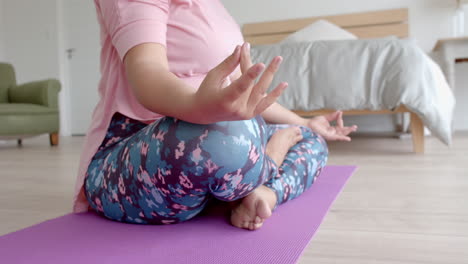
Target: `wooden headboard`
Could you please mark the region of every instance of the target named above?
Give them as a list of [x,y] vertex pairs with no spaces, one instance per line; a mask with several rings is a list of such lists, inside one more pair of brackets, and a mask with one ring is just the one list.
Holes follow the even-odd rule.
[[323,19],[341,27],[361,38],[376,38],[385,37],[391,35],[397,36],[401,38],[408,37],[409,31],[408,19],[409,15],[408,8],[399,9],[349,14],[307,18],[286,20],[266,22],[246,24],[243,27],[243,33],[245,40],[249,42],[253,45],[274,44],[282,40],[289,35],[318,20]]

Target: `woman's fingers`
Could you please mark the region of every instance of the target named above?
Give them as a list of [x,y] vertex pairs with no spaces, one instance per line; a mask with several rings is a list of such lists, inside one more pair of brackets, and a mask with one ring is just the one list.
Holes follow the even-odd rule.
[[[276,101],[286,87],[288,83],[281,83],[270,93],[266,95],[265,92],[269,87],[282,61],[282,56],[275,57],[265,71],[265,65],[261,63],[252,66],[250,54],[250,43],[244,43],[241,48],[236,48],[235,52],[216,68],[216,75],[223,71],[223,76],[228,76],[226,68],[232,69],[233,61],[238,58],[236,68],[239,63],[243,75],[223,90],[222,100],[224,100],[224,104],[234,111],[247,116],[254,116],[261,113],[272,104]],[[256,79],[261,75],[257,84]]]
[[343,112],[339,111],[339,113],[337,119],[337,125],[339,128],[343,128],[344,127],[343,118]]
[[226,79],[236,68],[239,65],[240,61],[241,47],[237,45],[233,53],[217,66],[212,70],[210,71],[210,75],[211,74],[217,78],[220,83]]
[[335,112],[328,114],[324,115],[325,119],[330,122],[337,120],[338,116],[340,112],[341,111],[335,111]]
[[267,68],[260,78],[258,82],[254,87],[250,96],[249,100],[249,104],[255,104],[261,100],[264,96],[265,93],[270,86],[272,81],[273,81],[274,76],[278,70],[280,65],[282,61],[282,57],[278,56],[272,60]]
[[353,126],[351,127],[337,127],[337,132],[339,135],[343,135],[345,136],[350,134],[351,133],[356,131],[357,130],[357,126]]
[[242,47],[241,54],[241,58],[240,62],[241,72],[244,73],[251,67],[252,67],[252,63],[250,53],[250,44],[247,42],[245,42]]
[[357,131],[358,127],[355,125],[354,125],[350,127],[344,127],[349,130],[349,134],[350,133]]
[[277,100],[277,99],[287,87],[289,83],[283,82],[282,82],[271,92],[265,96],[260,100],[256,106],[254,113],[254,115],[258,115],[262,113],[264,111]]
[[349,142],[350,140],[351,142],[351,138],[347,136],[340,135],[336,135],[332,140],[345,141]]
[[241,97],[245,93],[250,93],[253,86],[257,77],[261,74],[265,67],[265,65],[261,63],[256,64],[247,70],[243,75],[224,90],[225,93],[223,97],[224,98],[229,101],[232,102],[236,100]]

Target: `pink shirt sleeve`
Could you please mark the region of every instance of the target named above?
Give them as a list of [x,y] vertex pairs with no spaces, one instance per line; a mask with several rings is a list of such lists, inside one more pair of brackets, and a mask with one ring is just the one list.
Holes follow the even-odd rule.
[[170,0],[95,0],[98,4],[101,15],[102,22],[111,38],[113,44],[122,60],[127,52],[134,46],[144,43],[159,43],[166,46],[166,39],[168,15],[169,11]]

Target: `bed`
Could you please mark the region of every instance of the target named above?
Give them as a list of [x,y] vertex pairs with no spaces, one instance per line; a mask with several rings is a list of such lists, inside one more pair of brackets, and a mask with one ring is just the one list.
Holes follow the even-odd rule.
[[[324,19],[352,33],[361,39],[367,39],[380,38],[390,36],[395,36],[399,38],[405,38],[409,36],[408,13],[408,9],[396,9],[392,10],[359,13],[320,17],[287,20],[267,22],[244,24],[243,29],[244,39],[254,45],[266,45],[278,43],[289,35],[320,19]],[[355,109],[351,109],[344,111],[344,115],[366,115],[408,113],[410,114],[410,126],[413,144],[413,151],[416,153],[424,153],[424,125],[422,120],[414,111],[410,111],[405,105],[400,105],[390,110],[386,109],[361,110]],[[304,110],[292,110],[301,116],[312,116],[326,114],[336,110],[327,108],[312,111]]]

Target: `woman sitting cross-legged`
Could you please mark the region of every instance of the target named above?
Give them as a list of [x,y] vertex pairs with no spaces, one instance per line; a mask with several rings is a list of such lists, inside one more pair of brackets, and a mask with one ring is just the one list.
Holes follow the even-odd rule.
[[[348,136],[357,126],[344,127],[341,112],[309,119],[300,117],[275,102],[287,85],[284,81],[270,92],[266,93],[283,58],[277,56],[266,66],[261,63],[251,65],[249,43],[244,43],[238,27],[219,1],[197,0],[95,0],[102,37],[100,100],[95,110],[82,155],[76,188],[75,213],[91,209],[112,220],[142,224],[170,224],[189,220],[201,212],[211,198],[232,203],[231,223],[236,227],[254,230],[260,228],[277,206],[302,194],[318,177],[328,158],[328,150],[325,140],[351,140]],[[336,126],[329,125],[336,120]]]

